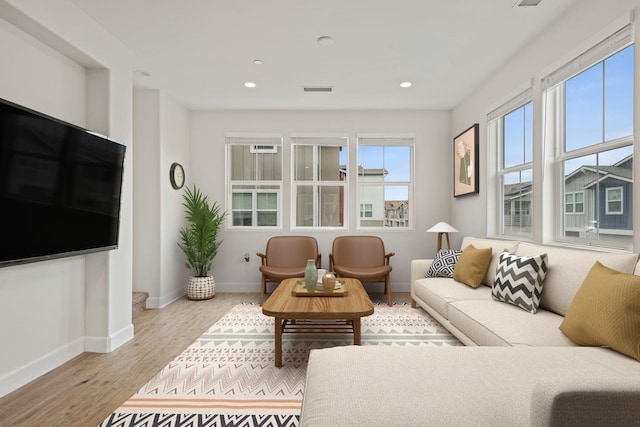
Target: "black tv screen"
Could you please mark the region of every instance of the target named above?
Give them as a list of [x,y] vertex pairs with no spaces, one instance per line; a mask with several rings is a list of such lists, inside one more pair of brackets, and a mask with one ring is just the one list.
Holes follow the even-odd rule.
[[125,153],[125,146],[105,137],[6,101],[0,99],[0,267],[117,248],[118,240],[121,191]]

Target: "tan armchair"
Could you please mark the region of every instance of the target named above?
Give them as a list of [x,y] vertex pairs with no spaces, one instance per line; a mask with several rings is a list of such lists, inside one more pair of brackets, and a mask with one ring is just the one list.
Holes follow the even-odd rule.
[[334,239],[331,252],[329,255],[329,270],[335,272],[337,277],[346,277],[355,278],[363,282],[384,282],[389,306],[392,306],[392,294],[390,286],[390,273],[392,269],[389,261],[390,257],[395,255],[395,252],[385,253],[384,243],[381,238],[374,236],[341,236]]
[[268,240],[265,253],[259,252],[255,254],[261,258],[261,265],[259,269],[262,274],[260,297],[260,305],[262,305],[266,291],[266,282],[275,282],[279,283],[283,280],[289,278],[300,278],[304,277],[307,260],[311,259],[315,260],[317,269],[321,267],[321,255],[318,250],[318,245],[315,238],[307,236],[275,236]]

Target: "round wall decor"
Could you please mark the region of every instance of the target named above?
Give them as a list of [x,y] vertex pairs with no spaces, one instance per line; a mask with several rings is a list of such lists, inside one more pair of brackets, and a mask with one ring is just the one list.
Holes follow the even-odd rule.
[[184,170],[181,164],[175,162],[171,165],[170,172],[170,180],[172,187],[176,190],[180,189],[184,186],[185,180],[185,175]]

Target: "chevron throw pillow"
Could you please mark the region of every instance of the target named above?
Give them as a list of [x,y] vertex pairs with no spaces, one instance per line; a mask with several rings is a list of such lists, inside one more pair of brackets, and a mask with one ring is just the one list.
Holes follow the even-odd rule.
[[444,277],[451,278],[453,277],[453,273],[459,257],[462,252],[461,250],[441,249],[437,254],[426,274],[425,277]]
[[547,270],[548,258],[547,254],[535,256],[517,256],[506,251],[500,254],[498,267],[496,273],[496,277],[492,289],[492,296],[494,300],[509,303],[517,306],[531,313],[536,313],[540,302],[541,295],[543,288],[543,281],[546,275]]

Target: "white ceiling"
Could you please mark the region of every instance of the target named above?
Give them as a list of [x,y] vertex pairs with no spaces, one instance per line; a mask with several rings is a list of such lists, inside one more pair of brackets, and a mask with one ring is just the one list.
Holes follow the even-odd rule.
[[[71,0],[134,52],[134,69],[151,73],[149,77],[134,76],[135,87],[162,89],[191,110],[218,109],[451,109],[511,56],[578,0],[544,0],[536,7],[513,7],[516,0],[110,0]],[[306,93],[301,90],[304,85],[333,86],[333,93]],[[322,45],[315,41],[322,36],[332,36],[334,44]],[[246,81],[256,82],[257,88],[250,89],[243,87]],[[412,88],[404,89],[398,85],[404,81],[413,82]],[[254,65],[254,59],[262,59],[263,65]]]

